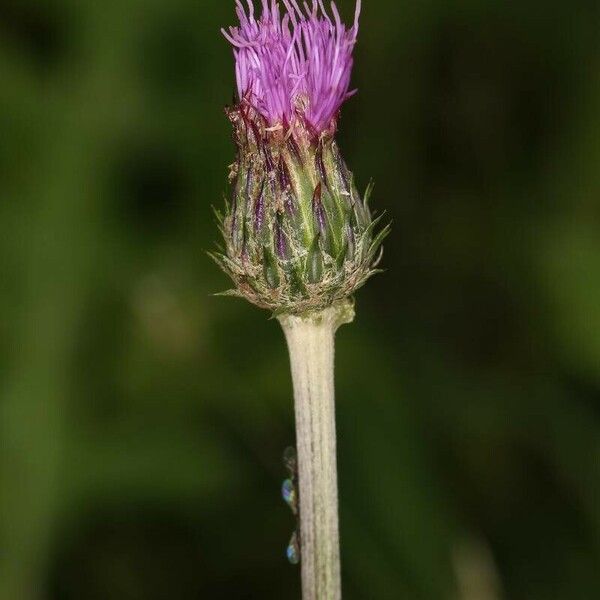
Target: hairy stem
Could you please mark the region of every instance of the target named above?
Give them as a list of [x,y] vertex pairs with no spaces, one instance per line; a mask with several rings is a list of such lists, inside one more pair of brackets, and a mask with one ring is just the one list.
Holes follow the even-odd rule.
[[354,314],[352,303],[346,300],[322,311],[301,316],[284,315],[279,318],[285,334],[290,355],[295,404],[300,514],[300,539],[303,600],[341,600],[341,592],[335,414],[334,393],[334,336],[338,326],[352,321]]

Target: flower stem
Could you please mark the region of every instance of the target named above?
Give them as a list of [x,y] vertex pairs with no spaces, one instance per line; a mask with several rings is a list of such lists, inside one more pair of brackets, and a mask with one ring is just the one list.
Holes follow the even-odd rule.
[[303,600],[341,600],[341,593],[335,415],[334,392],[334,335],[340,325],[351,322],[354,316],[353,303],[346,299],[322,311],[300,316],[286,315],[279,317],[289,348],[294,391],[299,485],[301,562]]

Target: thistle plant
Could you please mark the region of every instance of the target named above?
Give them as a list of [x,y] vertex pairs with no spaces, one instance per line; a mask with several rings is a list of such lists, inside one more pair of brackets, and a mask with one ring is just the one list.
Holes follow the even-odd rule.
[[231,194],[222,213],[216,212],[224,246],[211,255],[235,284],[226,294],[242,297],[276,315],[284,330],[290,355],[295,403],[302,587],[304,600],[336,600],[341,598],[334,390],[334,335],[339,326],[354,319],[353,294],[376,272],[382,243],[390,227],[378,228],[369,208],[370,185],[362,198],[335,139],[341,105],[356,92],[350,90],[354,46],[357,41],[361,3],[357,1],[354,24],[345,26],[333,1],[328,11],[321,0],[299,6],[296,0],[263,0],[259,17],[251,0],[236,2],[239,25],[222,32],[233,48],[237,85],[237,101],[225,111],[233,126],[237,157],[230,169]]

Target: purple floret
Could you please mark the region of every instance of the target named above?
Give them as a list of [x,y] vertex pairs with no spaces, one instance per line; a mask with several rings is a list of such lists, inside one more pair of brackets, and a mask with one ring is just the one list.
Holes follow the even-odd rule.
[[312,0],[311,7],[305,2],[302,10],[296,0],[282,0],[284,6],[283,15],[278,0],[262,0],[262,15],[257,18],[252,0],[247,0],[247,11],[240,0],[236,0],[237,10],[240,26],[223,30],[223,34],[233,46],[236,63],[236,75],[239,98],[250,103],[272,128],[288,128],[300,119],[319,134],[331,127],[343,102],[356,92],[349,90],[353,61],[352,52],[357,39],[361,0],[357,0],[354,25],[349,29],[343,24],[335,3],[331,3],[331,17],[321,0]]

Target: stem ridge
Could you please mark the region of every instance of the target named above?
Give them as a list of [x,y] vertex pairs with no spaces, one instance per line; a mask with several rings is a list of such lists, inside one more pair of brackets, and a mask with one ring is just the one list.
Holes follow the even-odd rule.
[[336,330],[341,324],[351,322],[354,315],[352,301],[344,300],[324,310],[299,316],[285,315],[279,317],[289,348],[293,383],[296,426],[300,523],[301,562],[303,600],[341,600],[341,589],[336,445],[334,374],[334,338]]

